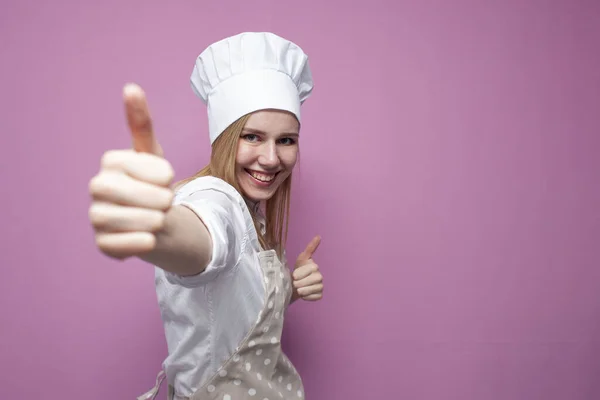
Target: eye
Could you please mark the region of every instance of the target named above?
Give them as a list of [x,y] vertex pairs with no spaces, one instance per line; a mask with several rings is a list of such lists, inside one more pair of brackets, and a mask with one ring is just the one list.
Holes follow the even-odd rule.
[[296,140],[288,137],[289,138],[284,138],[280,139],[280,143],[284,145],[294,145],[296,142]]
[[257,135],[255,134],[244,134],[246,135],[242,135],[242,139],[243,139],[249,142],[255,142],[259,139]]

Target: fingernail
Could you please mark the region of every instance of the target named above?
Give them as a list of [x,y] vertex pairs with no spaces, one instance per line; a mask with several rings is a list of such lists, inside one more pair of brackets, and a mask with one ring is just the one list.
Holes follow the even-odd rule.
[[143,91],[140,86],[134,83],[128,83],[124,86],[123,91],[124,95],[129,96],[138,96],[143,94]]

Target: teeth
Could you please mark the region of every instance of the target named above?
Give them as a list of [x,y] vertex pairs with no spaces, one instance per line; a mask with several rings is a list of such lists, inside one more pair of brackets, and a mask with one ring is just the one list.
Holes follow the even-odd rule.
[[265,182],[269,182],[273,179],[275,175],[266,175],[262,174],[252,171],[250,171],[251,176],[252,176],[256,179]]

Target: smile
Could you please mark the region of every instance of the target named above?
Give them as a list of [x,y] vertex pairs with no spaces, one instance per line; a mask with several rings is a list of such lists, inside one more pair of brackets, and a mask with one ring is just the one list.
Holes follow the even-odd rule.
[[272,182],[277,175],[279,173],[270,174],[254,171],[247,169],[244,170],[255,180],[263,184],[268,184]]

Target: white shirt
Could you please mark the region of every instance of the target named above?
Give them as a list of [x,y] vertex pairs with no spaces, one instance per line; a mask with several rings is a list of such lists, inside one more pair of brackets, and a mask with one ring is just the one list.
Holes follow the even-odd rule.
[[244,212],[245,202],[242,196],[231,186],[224,181],[214,177],[200,177],[186,184],[178,190],[173,203],[187,206],[204,222],[212,238],[213,250],[211,262],[202,273],[192,277],[182,277],[155,267],[155,280],[157,297],[164,326],[169,355],[164,361],[163,366],[168,381],[174,386],[176,398],[190,396],[217,372],[218,367],[235,352],[236,348],[257,321],[259,312],[264,306],[265,291],[262,272],[258,260],[259,246],[256,240],[251,240],[250,231],[255,228],[248,210]]

